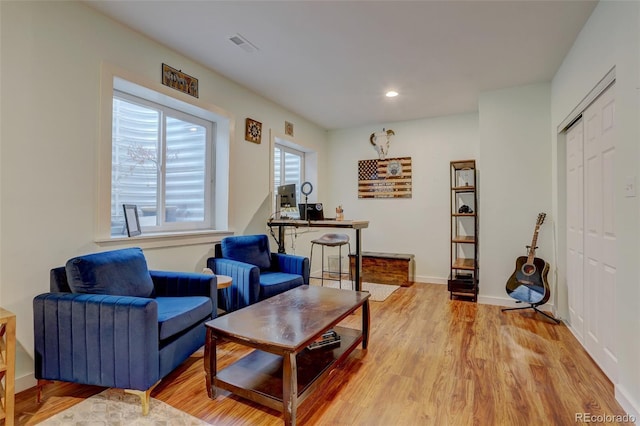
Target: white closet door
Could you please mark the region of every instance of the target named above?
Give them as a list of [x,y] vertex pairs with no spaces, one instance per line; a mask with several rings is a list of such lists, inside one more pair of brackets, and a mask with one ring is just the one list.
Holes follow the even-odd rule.
[[579,119],[566,133],[567,187],[566,191],[567,211],[567,266],[568,302],[570,326],[578,339],[584,344],[583,334],[584,330],[584,295],[583,282],[584,245],[583,222],[584,203],[583,190],[583,120]]
[[615,312],[616,277],[616,241],[614,201],[614,159],[615,149],[613,136],[615,111],[614,86],[611,86],[586,109],[583,115],[585,129],[584,142],[584,276],[585,317],[584,330],[584,344],[590,354],[614,383],[617,381],[617,372]]

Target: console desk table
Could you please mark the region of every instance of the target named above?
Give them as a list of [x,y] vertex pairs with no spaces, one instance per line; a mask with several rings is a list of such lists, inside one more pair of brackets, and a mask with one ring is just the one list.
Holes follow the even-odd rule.
[[289,219],[272,219],[267,223],[270,228],[278,227],[278,253],[285,253],[285,231],[286,227],[294,227],[299,228],[303,227],[322,228],[331,228],[354,229],[356,233],[355,250],[354,260],[355,262],[354,268],[355,272],[355,291],[361,291],[362,287],[362,254],[361,231],[369,226],[369,221],[363,220],[324,220],[312,221]]

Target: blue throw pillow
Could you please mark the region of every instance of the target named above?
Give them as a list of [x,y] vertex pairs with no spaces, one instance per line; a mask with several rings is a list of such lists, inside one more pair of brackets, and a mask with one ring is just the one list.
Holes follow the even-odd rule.
[[147,267],[146,260],[140,247],[124,249],[86,255],[70,259],[65,266],[69,286],[73,293],[82,293],[145,297],[153,297],[154,291],[153,283]]
[[271,267],[271,256],[268,238],[266,235],[251,235],[247,236],[236,236],[224,238],[221,243],[222,254],[224,258],[251,264],[257,266],[262,269],[267,269]]

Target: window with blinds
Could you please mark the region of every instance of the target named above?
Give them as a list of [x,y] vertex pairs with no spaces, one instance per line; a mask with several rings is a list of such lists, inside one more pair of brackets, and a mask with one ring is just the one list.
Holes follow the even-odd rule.
[[213,175],[212,162],[214,123],[193,115],[119,91],[114,91],[113,99],[112,132],[111,215],[111,236],[126,234],[122,204],[133,204],[137,206],[142,232],[158,232],[209,228],[211,223],[211,191]]
[[[277,187],[281,185],[292,184],[296,184],[296,200],[301,200],[301,192],[300,194],[301,185],[304,180],[304,152],[296,150],[292,148],[277,144],[275,144],[274,151],[274,197],[277,195]],[[276,202],[274,198],[274,207]]]

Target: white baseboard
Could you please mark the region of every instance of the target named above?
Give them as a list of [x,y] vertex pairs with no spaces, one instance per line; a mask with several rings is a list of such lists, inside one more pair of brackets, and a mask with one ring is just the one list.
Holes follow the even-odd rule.
[[37,385],[37,381],[35,378],[34,373],[29,373],[20,377],[16,377],[14,382],[15,388],[15,394],[23,391],[34,387]]
[[448,283],[448,279],[446,278],[439,277],[423,276],[415,276],[414,278],[414,282],[428,283],[433,284],[442,284],[446,285]]
[[[516,302],[514,299],[507,296],[485,296],[478,293],[478,303],[492,305],[507,307],[520,307],[525,305]],[[438,284],[448,285],[448,278],[424,276],[415,276],[415,282]],[[552,312],[556,318],[561,319],[557,314],[554,304],[548,303],[540,307],[541,310]]]
[[[580,345],[584,347],[584,346],[582,343],[582,337],[578,334],[576,330],[569,321],[564,322],[569,330],[580,344]],[[586,347],[585,350],[586,352]]]
[[[414,276],[414,282],[434,284],[441,284],[446,285],[449,279],[440,277],[420,276]],[[315,277],[319,277],[321,273],[320,268],[314,271],[310,271],[310,276]],[[344,275],[349,273],[348,269],[344,271],[344,263],[343,265]],[[345,279],[343,276],[343,280]]]
[[[504,297],[488,296],[478,295],[478,303],[505,307],[508,308],[524,307],[528,304],[518,303],[513,299],[509,297]],[[558,319],[562,321],[562,318],[558,316],[555,309],[555,304],[547,303],[538,307],[539,309],[545,311],[550,312]]]
[[[615,387],[615,397],[617,401],[629,416],[629,420],[633,421],[635,425],[640,417],[640,404],[638,404],[638,401],[634,401],[629,392],[624,388],[618,384]],[[633,419],[630,418],[633,417]]]
[[[522,306],[522,304],[517,302],[513,299],[509,297],[499,296],[486,296],[479,294],[478,297],[478,303],[492,305],[507,307],[515,307]],[[543,307],[548,308],[548,305],[544,304]]]

